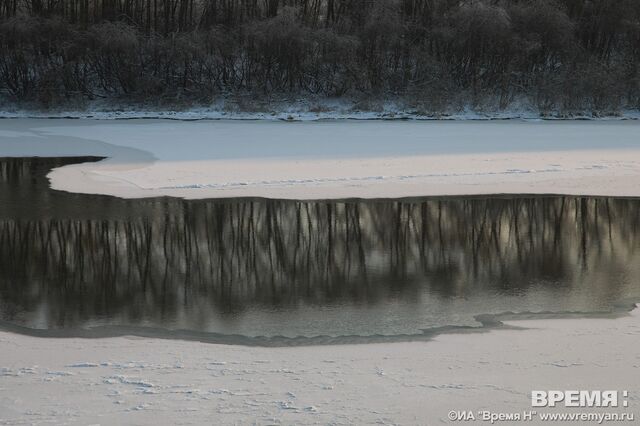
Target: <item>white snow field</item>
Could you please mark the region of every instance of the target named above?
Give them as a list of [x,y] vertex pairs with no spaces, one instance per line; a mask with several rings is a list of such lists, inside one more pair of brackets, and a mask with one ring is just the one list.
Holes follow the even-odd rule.
[[[633,413],[638,419],[640,402],[640,310],[615,319],[554,319],[510,321],[506,324],[526,329],[498,329],[484,333],[440,335],[427,342],[274,348],[231,346],[183,341],[124,337],[97,339],[27,337],[0,331],[0,424],[151,424],[155,425],[222,424],[459,424],[447,420],[448,411],[486,410],[496,413],[513,413],[531,410],[531,390],[615,390],[628,392],[626,407],[585,409],[579,408],[537,408],[537,412],[604,412]],[[577,422],[544,423],[535,420],[523,424],[581,424]],[[461,424],[490,424],[486,422],[461,422]]]
[[61,167],[49,175],[53,188],[82,193],[96,193],[131,198],[167,195],[188,198],[256,196],[294,199],[363,198],[510,193],[556,193],[582,195],[640,196],[640,121],[619,121],[319,121],[313,122],[132,120],[128,121],[0,119],[0,156],[97,155],[111,157],[103,162]]

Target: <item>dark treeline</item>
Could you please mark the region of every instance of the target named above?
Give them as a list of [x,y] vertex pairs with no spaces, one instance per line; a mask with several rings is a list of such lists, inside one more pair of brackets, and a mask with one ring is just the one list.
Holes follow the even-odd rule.
[[560,296],[572,288],[587,289],[597,303],[624,294],[623,283],[628,281],[635,287],[640,243],[640,200],[566,197],[510,198],[474,198],[371,201],[331,201],[227,200],[187,201],[174,199],[132,200],[64,193],[50,190],[45,175],[48,168],[79,160],[10,159],[0,163],[0,318],[13,319],[12,312],[47,312],[50,326],[76,325],[87,319],[117,316],[134,322],[143,317],[160,323],[166,318],[240,312],[258,306],[269,308],[340,303],[373,305],[395,299],[419,300],[425,290],[435,298],[472,297],[479,292],[524,294],[542,285]]
[[428,110],[440,110],[456,102],[480,103],[488,97],[503,107],[523,94],[543,110],[610,110],[639,105],[640,3],[633,0],[559,0],[485,1],[413,0],[391,1],[351,0],[0,0],[1,86],[4,94],[17,100],[33,99],[46,103],[62,102],[65,97],[89,99],[116,96],[138,100],[179,98],[206,101],[223,94],[236,93],[282,94],[301,93],[325,96],[351,96],[408,97]]
[[640,106],[640,1],[627,0],[289,0],[0,0],[0,95],[7,102],[38,102],[45,106],[104,98],[128,102],[187,102],[208,103],[219,98],[300,98],[341,97],[351,99],[400,100],[422,112],[436,112],[464,106],[502,108],[523,100],[545,112],[589,111],[607,113]]

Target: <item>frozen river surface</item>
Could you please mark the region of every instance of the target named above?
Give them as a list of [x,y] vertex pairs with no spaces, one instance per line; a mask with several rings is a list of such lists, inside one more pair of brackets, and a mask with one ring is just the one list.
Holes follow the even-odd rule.
[[8,119],[0,121],[0,156],[45,156],[96,155],[110,158],[102,162],[60,168],[49,175],[54,188],[85,193],[106,194],[129,198],[151,197],[164,195],[192,198],[245,197],[252,196],[292,199],[390,198],[409,196],[488,194],[505,193],[640,196],[640,121],[553,121],[432,122],[338,121],[314,122],[206,121],[189,122],[154,120],[121,121]]

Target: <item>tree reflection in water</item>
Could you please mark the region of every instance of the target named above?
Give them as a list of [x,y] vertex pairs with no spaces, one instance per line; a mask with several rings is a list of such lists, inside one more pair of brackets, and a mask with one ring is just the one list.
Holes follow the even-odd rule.
[[210,316],[239,315],[246,309],[294,311],[304,306],[371,305],[390,303],[420,304],[425,300],[472,299],[479,294],[517,296],[542,290],[564,299],[591,298],[593,307],[638,295],[640,210],[639,200],[555,196],[539,197],[443,198],[361,201],[292,201],[249,199],[189,201],[166,198],[126,200],[111,197],[79,195],[50,190],[45,175],[50,168],[96,158],[71,159],[0,159],[0,318],[31,326],[68,327],[115,319],[118,323],[164,325],[187,316],[189,324],[206,324]]

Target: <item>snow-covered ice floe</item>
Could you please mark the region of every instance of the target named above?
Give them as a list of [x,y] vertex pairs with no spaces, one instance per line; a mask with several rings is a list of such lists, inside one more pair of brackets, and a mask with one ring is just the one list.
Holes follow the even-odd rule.
[[203,121],[191,122],[164,120],[122,121],[8,119],[0,121],[0,156],[61,156],[88,155],[109,157],[103,162],[68,166],[52,171],[49,176],[53,188],[72,192],[105,194],[129,198],[163,196],[191,198],[235,197],[262,197],[304,199],[405,197],[437,195],[465,195],[506,193],[640,196],[640,121],[328,121],[291,123],[275,121]]

